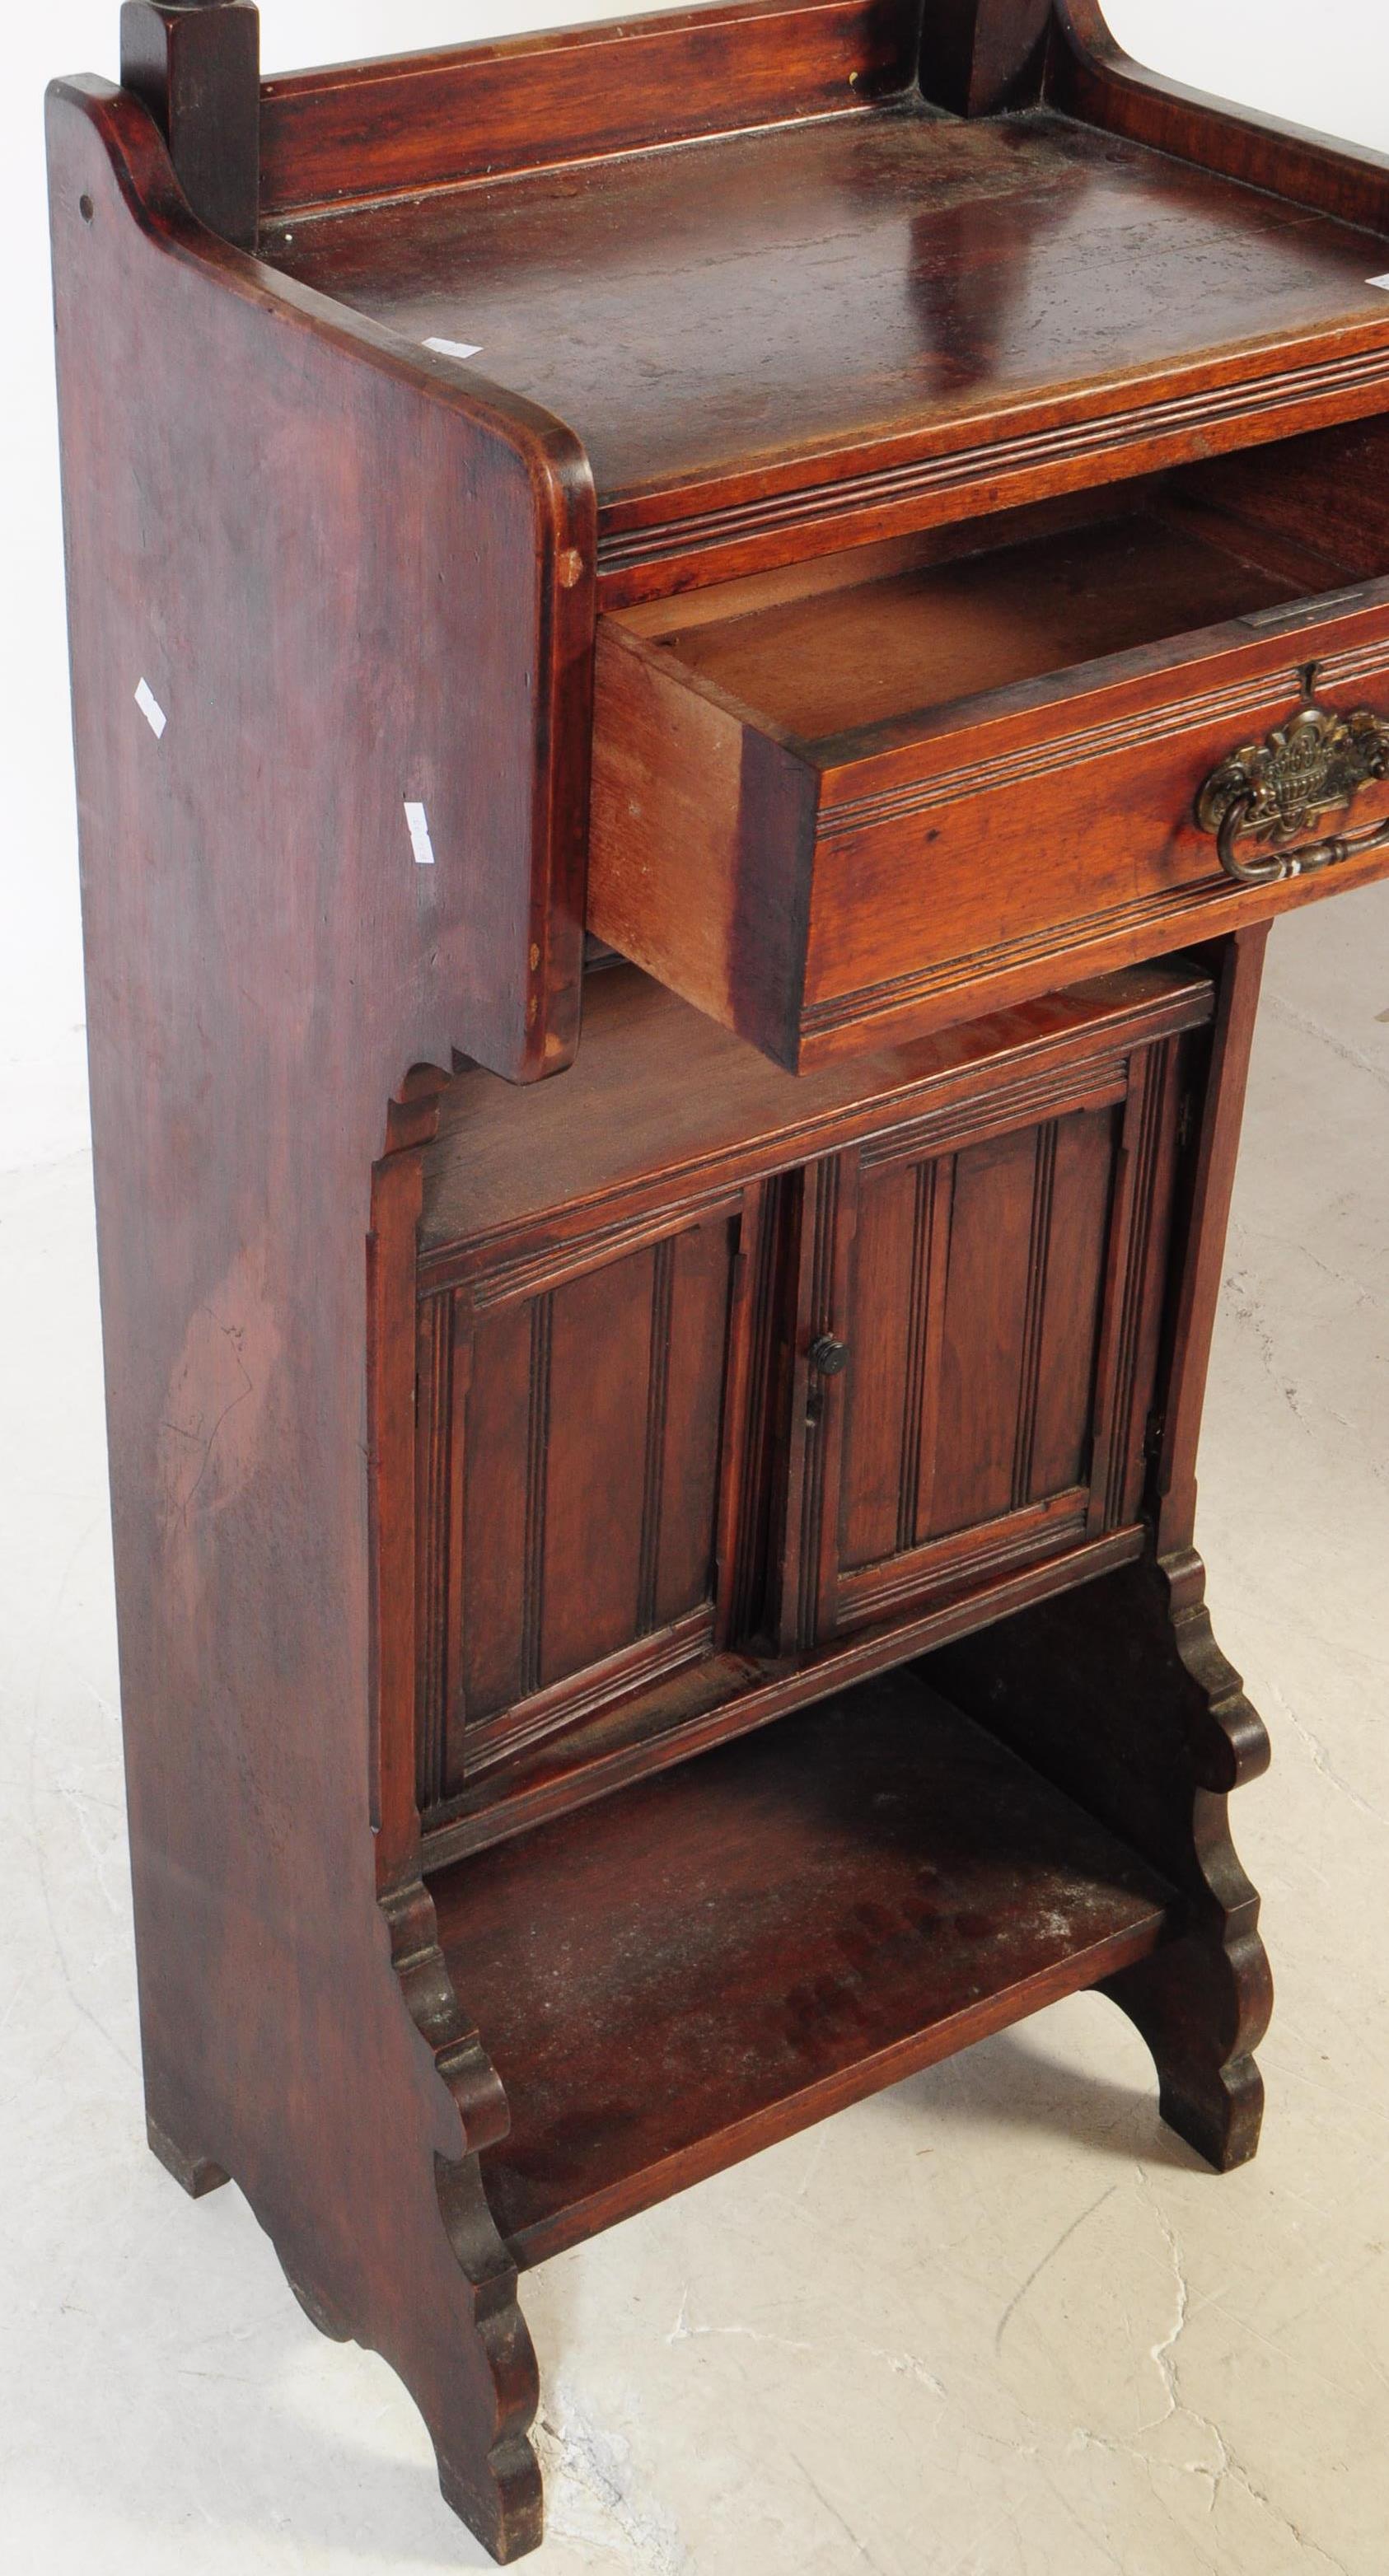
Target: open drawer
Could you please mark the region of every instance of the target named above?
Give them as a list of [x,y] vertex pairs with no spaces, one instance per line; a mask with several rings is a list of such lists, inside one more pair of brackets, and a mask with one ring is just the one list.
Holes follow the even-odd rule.
[[607,617],[599,627],[588,928],[790,1069],[934,1027],[1223,930],[1389,868],[1389,422],[1373,421],[807,565]]

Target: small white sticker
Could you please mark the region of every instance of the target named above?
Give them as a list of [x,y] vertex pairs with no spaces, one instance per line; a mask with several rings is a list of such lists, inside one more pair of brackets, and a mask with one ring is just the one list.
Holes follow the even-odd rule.
[[462,361],[471,359],[482,353],[480,344],[469,344],[442,337],[428,337],[422,345],[435,352]]
[[435,860],[426,809],[424,803],[405,800],[404,809],[416,863],[422,866],[434,866]]
[[146,719],[157,741],[162,739],[167,725],[167,718],[146,681],[142,676],[135,693],[135,701]]
[[1389,292],[1389,274],[1384,274],[1372,278],[1367,281],[1368,285],[1383,291]]

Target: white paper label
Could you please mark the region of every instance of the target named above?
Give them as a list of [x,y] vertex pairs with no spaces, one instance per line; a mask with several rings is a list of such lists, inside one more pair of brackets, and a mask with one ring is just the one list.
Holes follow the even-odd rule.
[[482,353],[480,344],[469,344],[442,337],[429,337],[422,345],[435,352],[462,361],[468,360]]
[[1367,281],[1370,286],[1389,293],[1389,274],[1383,274],[1372,278]]
[[167,718],[146,681],[142,676],[135,693],[135,700],[157,740],[162,739],[167,725]]
[[433,866],[435,861],[426,809],[424,803],[405,800],[404,809],[416,863],[423,866]]

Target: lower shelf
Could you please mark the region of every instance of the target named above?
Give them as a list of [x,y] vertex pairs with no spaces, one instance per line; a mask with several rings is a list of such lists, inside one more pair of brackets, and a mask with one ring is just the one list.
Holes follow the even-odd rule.
[[906,1668],[874,1679],[575,1814],[459,1862],[433,1881],[444,1951],[465,2012],[475,2019],[513,2107],[511,2136],[482,2159],[492,2208],[519,2261],[529,2265],[842,2106],[1150,1953],[1167,1933],[1173,1893],[1127,1849]]

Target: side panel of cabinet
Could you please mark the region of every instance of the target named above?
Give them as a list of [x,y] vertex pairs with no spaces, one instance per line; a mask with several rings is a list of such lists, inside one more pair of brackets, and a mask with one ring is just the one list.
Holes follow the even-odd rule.
[[[782,1643],[803,1647],[1134,1522],[1139,1512],[1165,1280],[1179,1109],[1179,1048],[1173,1041],[1112,1062],[1043,1117],[1011,1115],[1002,1099],[986,1131],[958,1141],[897,1130],[814,1168],[804,1197],[783,1579]],[[849,1352],[841,1373],[817,1377],[814,1352],[832,1336]]]
[[632,1688],[710,1652],[724,1624],[722,1599],[737,1564],[735,1521],[746,1472],[751,1272],[761,1234],[761,1193],[751,1190],[730,1205],[618,1251],[580,1242],[538,1266],[523,1259],[426,1299],[421,1311],[421,1528],[420,1798],[427,1808],[458,1794],[480,1770]]

